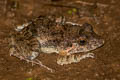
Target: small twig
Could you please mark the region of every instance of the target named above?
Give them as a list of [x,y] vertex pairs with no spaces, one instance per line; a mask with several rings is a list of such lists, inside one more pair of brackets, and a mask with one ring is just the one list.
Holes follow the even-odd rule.
[[[85,5],[90,5],[91,6],[95,4],[93,3],[92,3],[81,1],[76,1],[76,3],[79,3]],[[108,7],[108,5],[100,3],[96,3],[97,6],[102,7]]]
[[71,22],[66,22],[66,24],[77,25],[82,26],[82,24],[75,23]]

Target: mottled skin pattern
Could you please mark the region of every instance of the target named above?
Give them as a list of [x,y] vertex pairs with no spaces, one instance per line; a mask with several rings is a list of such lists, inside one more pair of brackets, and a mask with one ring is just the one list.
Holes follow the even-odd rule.
[[[104,40],[99,37],[93,30],[93,28],[90,24],[86,23],[85,23],[82,25],[81,25],[74,23],[66,21],[64,17],[46,16],[41,16],[33,20],[26,25],[24,26],[20,26],[24,28],[18,29],[12,33],[11,32],[10,51],[10,55],[12,55],[30,62],[34,62],[36,58],[41,52],[46,53],[56,53],[64,57],[71,55],[73,55],[76,53],[84,52],[88,52],[97,48],[103,45],[104,44]],[[61,65],[66,64],[73,63],[71,62],[65,63],[61,61],[61,58],[58,58],[57,63]],[[75,57],[72,56],[73,60]],[[80,55],[79,57],[81,58]],[[75,62],[74,60],[73,62]]]

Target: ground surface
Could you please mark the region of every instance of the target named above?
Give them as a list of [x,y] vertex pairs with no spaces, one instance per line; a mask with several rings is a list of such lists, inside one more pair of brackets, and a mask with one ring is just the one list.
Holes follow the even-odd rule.
[[[0,0],[0,80],[120,80],[120,28],[120,10],[119,6],[120,4],[119,0],[98,0],[100,1],[94,0],[43,0]],[[19,25],[24,23],[40,15],[50,15],[48,14],[62,15],[66,16],[70,20],[74,22],[81,23],[88,22],[94,26],[94,30],[105,39],[105,45],[97,50],[93,51],[95,54],[95,58],[93,59],[85,59],[78,63],[68,65],[60,66],[56,64],[56,56],[55,54],[49,55],[40,55],[40,60],[46,65],[55,70],[57,71],[53,73],[52,73],[41,67],[36,65],[32,67],[31,64],[29,64],[16,58],[17,57],[12,57],[9,55],[8,48],[9,50],[7,39],[5,38],[9,37],[9,32],[13,30],[17,24],[18,25]],[[85,1],[83,2],[80,1]]]

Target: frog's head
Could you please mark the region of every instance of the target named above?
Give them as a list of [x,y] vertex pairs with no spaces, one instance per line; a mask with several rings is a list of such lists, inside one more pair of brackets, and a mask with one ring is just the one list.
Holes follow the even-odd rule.
[[71,43],[76,47],[69,52],[72,53],[85,52],[86,52],[96,49],[100,47],[104,44],[104,40],[94,32],[92,26],[89,24],[87,23],[83,24],[82,28],[83,27],[84,28],[80,30],[79,33],[79,38],[76,39],[78,40],[74,43]]

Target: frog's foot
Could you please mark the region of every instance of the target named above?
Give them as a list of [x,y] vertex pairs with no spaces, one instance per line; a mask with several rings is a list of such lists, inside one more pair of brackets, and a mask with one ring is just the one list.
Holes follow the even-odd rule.
[[27,62],[31,62],[32,64],[32,66],[36,64],[41,66],[42,67],[43,67],[51,72],[54,72],[54,70],[44,65],[40,60],[36,59],[34,60],[26,60]]
[[75,63],[76,62],[80,62],[80,60],[87,58],[94,58],[94,54],[92,53],[87,53],[87,54],[80,56],[82,55],[74,55],[64,56],[60,56],[57,60],[57,64],[61,65]]

